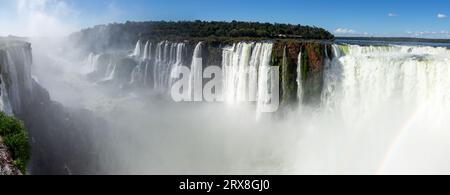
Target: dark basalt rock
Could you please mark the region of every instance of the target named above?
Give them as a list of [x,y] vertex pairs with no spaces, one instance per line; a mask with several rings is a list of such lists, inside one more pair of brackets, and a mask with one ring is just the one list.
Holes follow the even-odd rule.
[[[326,55],[325,50],[330,55],[327,57],[331,57],[331,48],[327,43],[312,41],[290,40],[280,40],[275,42],[272,55],[272,66],[280,66],[280,94],[282,106],[285,106],[300,103],[303,104],[312,104],[312,105],[320,103],[320,98],[323,85],[323,76],[325,59]],[[303,99],[299,102],[298,95],[298,88],[301,87],[303,91]],[[298,76],[298,69],[300,70],[302,86],[298,86],[297,78]],[[299,53],[302,52],[300,64],[298,64],[299,60]]]
[[317,43],[312,43],[305,46],[305,51],[302,55],[302,70],[301,68],[303,79],[303,86],[304,98],[303,103],[310,104],[316,104],[320,103],[320,98],[323,86],[324,57],[325,45]]
[[113,74],[114,78],[117,82],[121,83],[125,82],[130,81],[131,77],[131,74],[133,70],[137,65],[136,61],[131,58],[121,58],[123,59],[119,59],[116,63],[117,64],[115,73]]
[[48,92],[34,81],[33,86],[34,97],[32,102],[26,108],[23,114],[18,117],[25,121],[25,125],[29,130],[31,136],[32,156],[30,167],[30,173],[35,174],[86,174],[95,171],[96,164],[95,159],[97,155],[95,147],[96,144],[93,139],[95,131],[93,129],[99,130],[103,129],[97,124],[102,124],[102,120],[96,117],[87,110],[77,110],[64,107],[62,104],[52,101]]

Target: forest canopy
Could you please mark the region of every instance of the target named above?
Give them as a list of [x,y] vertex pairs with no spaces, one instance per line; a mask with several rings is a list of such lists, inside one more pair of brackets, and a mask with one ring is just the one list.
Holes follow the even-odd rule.
[[76,42],[95,43],[104,47],[111,46],[116,46],[126,44],[137,41],[138,39],[145,40],[171,40],[175,41],[190,40],[220,41],[233,39],[239,40],[283,39],[285,38],[294,39],[303,39],[326,40],[330,40],[334,39],[334,35],[327,31],[321,28],[308,26],[287,24],[250,22],[245,22],[231,21],[233,22],[201,21],[181,21],[175,22],[159,21],[137,22],[115,23],[104,25],[98,25],[92,28],[85,29],[77,33],[71,34],[71,39]]

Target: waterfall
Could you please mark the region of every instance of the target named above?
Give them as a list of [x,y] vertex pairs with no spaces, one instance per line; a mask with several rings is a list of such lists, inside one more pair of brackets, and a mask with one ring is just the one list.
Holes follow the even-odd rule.
[[334,44],[332,47],[333,55],[332,60],[324,64],[324,85],[322,91],[322,95],[321,99],[322,103],[324,109],[332,110],[335,109],[334,101],[339,95],[342,90],[339,84],[343,76],[342,73],[342,63],[340,60],[342,56],[341,47],[347,47],[343,46]]
[[[186,51],[186,47],[185,43],[173,43],[167,41],[159,42],[156,48],[154,67],[154,90],[160,93],[165,93],[169,91],[172,80],[170,79],[170,75],[173,68],[180,66],[183,62],[184,55]],[[148,67],[144,68],[148,70]]]
[[[328,151],[321,161],[334,162],[327,165],[332,170],[338,169],[345,171],[355,167],[363,171],[375,173],[409,173],[432,173],[437,170],[445,170],[445,165],[448,161],[447,151],[449,140],[450,90],[450,53],[447,48],[437,47],[411,46],[399,46],[393,45],[383,46],[332,45],[332,60],[324,63],[323,86],[321,97],[322,103],[318,115],[320,122],[329,115],[334,120],[330,134],[331,139],[321,143],[327,146],[320,151]],[[328,125],[314,124],[319,129]],[[317,141],[322,140],[327,136],[325,132]],[[345,159],[345,163],[341,164],[334,163]],[[353,162],[350,166],[342,164]]]
[[[274,110],[274,106],[278,106],[278,103],[274,104],[270,104],[269,101],[273,101],[270,96],[270,95],[275,93],[279,93],[278,85],[279,81],[279,76],[278,71],[273,71],[276,67],[271,67],[270,63],[272,52],[273,44],[269,43],[264,43],[261,49],[262,50],[259,57],[260,59],[259,73],[258,84],[257,110],[258,113],[261,113],[268,109]],[[272,108],[267,108],[268,105]]]
[[300,51],[298,56],[297,67],[297,88],[297,96],[299,102],[299,106],[302,107],[303,103],[303,95],[304,97],[303,88],[303,84],[302,67],[302,51]]
[[152,52],[152,43],[149,41],[147,41],[144,47],[144,49],[143,58],[141,58],[145,61],[146,60],[151,60],[152,54],[151,56]]
[[257,100],[258,92],[258,69],[261,63],[262,58],[260,56],[262,55],[263,49],[263,44],[258,43],[253,50],[252,55],[249,66],[249,81],[248,79],[249,100]]
[[143,53],[142,55],[142,42],[143,41],[139,40],[137,42],[133,53],[132,56],[138,58],[142,57]]
[[203,91],[202,93],[203,87],[203,74],[202,47],[203,42],[199,42],[196,46],[193,55],[191,67],[191,71],[189,87],[189,91],[193,97],[194,101],[202,101],[203,97]]
[[131,77],[130,84],[133,85],[145,84],[145,77],[148,63],[142,62],[134,68],[131,74]]
[[10,116],[14,115],[13,114],[13,113],[9,99],[9,97],[6,84],[4,79],[2,75],[0,75],[0,111],[4,112],[5,113]]
[[254,45],[254,43],[244,43],[238,46],[240,46],[240,53],[242,54],[239,59],[239,61],[235,67],[237,72],[235,79],[236,85],[236,101],[241,102],[249,101],[248,97],[249,89],[248,77],[249,75],[249,64],[251,55],[251,50]]
[[445,48],[403,46],[368,46],[346,45],[333,45],[334,56],[332,61],[326,64],[324,76],[324,88],[322,96],[325,107],[331,110],[339,110],[345,112],[345,116],[351,120],[363,117],[369,117],[373,110],[380,108],[383,104],[397,100],[412,107],[422,105],[426,105],[441,109],[450,107],[450,68],[449,51]]
[[[185,65],[185,61],[184,58],[186,57],[185,52],[187,51],[186,46],[184,43],[179,43],[181,44],[177,44],[176,49],[175,59],[176,59],[174,64],[172,65],[171,72],[175,69],[181,68],[180,67]],[[169,83],[170,82],[168,86],[171,87],[173,84],[175,80],[171,79],[169,79]],[[194,54],[195,56],[195,52],[194,50]]]
[[113,80],[116,72],[117,66],[117,64],[110,63],[107,68],[106,74],[103,80],[101,81],[109,81]]
[[154,89],[157,90],[161,90],[163,84],[162,83],[161,79],[163,72],[163,70],[162,70],[165,63],[164,54],[164,49],[167,42],[159,42],[156,48],[155,60],[154,69]]
[[147,81],[149,80],[148,76],[149,70],[149,66],[151,66],[151,61],[153,57],[152,54],[152,46],[153,44],[149,41],[147,41],[144,47],[144,52],[143,50],[142,58],[138,58],[139,62],[139,63],[133,70],[131,74],[131,78],[130,83],[131,85],[144,86],[148,86],[148,82]]
[[8,114],[18,114],[22,112],[23,106],[33,99],[33,80],[31,74],[32,59],[31,46],[30,44],[26,44],[7,48],[4,51],[4,56],[0,56],[3,58],[3,62],[0,62],[3,66],[2,67],[2,74],[0,78],[0,85],[1,109]]
[[12,48],[6,50],[7,60],[6,64],[7,68],[6,72],[10,78],[11,85],[9,89],[9,94],[14,112],[21,112],[22,106],[21,95],[31,95],[32,91],[32,84],[31,71],[32,59],[31,48],[23,47],[16,47]]
[[242,42],[223,49],[223,59],[222,63],[224,79],[224,99],[227,103],[232,104],[242,102],[257,101],[260,106],[264,105],[268,99],[267,95],[270,90],[271,85],[266,82],[271,78],[270,71],[271,67],[270,62],[273,44],[271,43],[250,43]]
[[87,59],[86,60],[84,68],[82,72],[83,74],[87,74],[96,72],[98,69],[98,62],[101,55],[99,54],[90,53]]
[[[250,88],[248,83],[249,79],[250,60],[253,60],[252,68],[255,68],[259,65],[257,59],[260,56],[256,56],[258,51],[256,51],[261,49],[261,44],[257,44],[256,48],[254,43],[248,43],[242,42],[233,45],[232,47],[224,48],[223,53],[223,60],[222,64],[224,73],[224,91],[225,101],[231,104],[239,102],[243,102],[250,101],[248,98],[249,90]],[[255,56],[252,56],[252,50],[254,46],[255,48]],[[253,83],[252,89],[254,92],[257,85]],[[252,75],[253,82],[255,79],[255,74]]]
[[12,99],[11,100],[13,106],[13,110],[20,110],[21,108],[20,94],[19,83],[17,68],[15,64],[14,60],[18,60],[15,58],[14,59],[10,51],[7,51],[6,56],[7,54],[7,72],[9,76],[11,81],[11,85],[9,90]]

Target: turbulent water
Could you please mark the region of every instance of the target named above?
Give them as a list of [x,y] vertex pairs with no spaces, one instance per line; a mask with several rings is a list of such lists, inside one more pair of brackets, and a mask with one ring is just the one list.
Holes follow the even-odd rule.
[[[325,74],[325,93],[331,95],[324,97],[324,103],[347,112],[346,115],[350,118],[363,117],[369,114],[375,109],[379,108],[381,104],[388,102],[394,98],[411,107],[424,104],[431,104],[427,106],[447,107],[449,103],[450,93],[450,84],[449,51],[444,48],[420,47],[397,46],[375,47],[352,46],[334,46],[337,54]],[[353,109],[355,104],[360,105],[358,110]],[[355,111],[355,113],[350,113],[347,111]]]
[[[334,45],[334,59],[328,65],[325,75],[325,86],[323,94],[323,106],[326,110],[336,112],[342,119],[344,126],[353,129],[353,134],[367,134],[369,140],[372,144],[367,152],[374,157],[380,158],[380,173],[394,173],[411,171],[421,173],[430,173],[446,172],[450,170],[439,164],[450,159],[444,148],[449,146],[447,137],[450,133],[450,123],[445,119],[449,116],[450,80],[450,52],[447,48],[400,46],[359,46],[355,45],[343,46]],[[385,147],[383,151],[376,151],[378,146]]]
[[[109,132],[103,134],[96,132],[100,144],[98,160],[102,166],[101,173],[172,174],[374,174],[407,173],[449,173],[450,156],[445,150],[450,147],[450,123],[447,118],[450,114],[450,53],[448,48],[416,46],[382,46],[332,45],[331,59],[324,61],[323,86],[319,105],[308,105],[303,103],[302,68],[297,69],[298,98],[301,103],[298,109],[291,109],[281,117],[258,117],[258,107],[267,103],[269,91],[273,91],[274,81],[270,73],[273,42],[243,42],[222,48],[223,94],[224,103],[176,104],[168,98],[142,93],[146,88],[158,94],[167,94],[174,80],[170,78],[171,71],[184,65],[191,68],[189,91],[195,94],[193,87],[205,66],[197,59],[202,56],[203,43],[199,43],[190,51],[188,44],[164,41],[157,43],[139,41],[127,57],[132,68],[125,70],[119,60],[103,54],[91,54],[85,62],[85,72],[101,72],[93,85],[72,84],[74,91],[83,91],[83,94],[68,93],[88,97],[90,104],[95,101],[96,106],[84,105],[108,122]],[[98,81],[113,80],[126,73],[126,85],[142,87],[129,91],[120,89],[104,92]],[[300,51],[298,65],[302,62],[302,53],[308,51]],[[41,75],[44,84],[49,82]],[[50,87],[51,95],[55,90]]]
[[229,104],[233,104],[247,102],[257,102],[258,107],[267,102],[267,97],[265,97],[271,86],[271,85],[266,84],[270,77],[269,72],[273,43],[239,43],[223,50],[223,61],[222,65],[223,69],[224,97],[225,101]]

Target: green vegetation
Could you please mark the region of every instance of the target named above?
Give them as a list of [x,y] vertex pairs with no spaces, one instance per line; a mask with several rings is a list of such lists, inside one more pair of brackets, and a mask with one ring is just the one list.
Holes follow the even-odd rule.
[[306,83],[308,76],[308,72],[310,71],[309,62],[308,54],[305,50],[303,53],[302,51],[301,60],[301,69],[302,83]]
[[[326,52],[329,58],[332,54],[332,49],[330,45],[322,41],[283,40],[277,40],[274,45],[271,64],[280,67],[280,95],[282,102],[282,106],[291,105],[291,104],[300,103],[316,104],[320,102],[320,98],[323,82],[323,77],[324,63],[326,59]],[[298,102],[298,87],[303,88],[303,97],[302,102]],[[300,69],[302,82],[300,87],[297,83],[297,70]],[[300,56],[301,60],[301,64],[298,64]],[[300,50],[302,55],[299,56]]]
[[157,21],[150,21],[146,22],[136,22],[116,23],[105,25],[100,25],[80,31],[71,35],[70,38],[74,43],[78,43],[87,46],[86,49],[94,51],[98,50],[119,49],[125,46],[133,47],[137,40],[149,40],[154,42],[163,40],[176,41],[190,41],[194,42],[203,41],[208,44],[215,45],[221,45],[241,41],[255,41],[273,39],[330,40],[334,40],[334,35],[324,29],[316,27],[287,24],[248,22],[242,22],[234,21],[230,22],[184,21],[175,22]]
[[12,156],[14,160],[13,164],[20,169],[22,173],[26,173],[26,165],[30,158],[30,147],[28,139],[28,134],[24,127],[24,123],[12,117],[7,116],[4,112],[0,112],[0,135],[3,139],[4,144],[10,149]]
[[282,106],[286,106],[290,104],[298,102],[297,93],[298,89],[297,80],[298,55],[302,46],[302,42],[294,40],[279,40],[275,42],[272,54],[272,65],[280,67],[280,76],[281,82],[280,89],[280,95],[282,102]]
[[[321,28],[308,26],[285,24],[257,23],[259,22],[240,22],[236,21],[228,22],[210,22],[196,20],[198,21],[191,21],[169,22],[161,21],[139,22],[127,22],[124,24],[113,24],[107,25],[111,28],[123,28],[124,31],[130,31],[140,35],[140,38],[155,39],[186,39],[200,37],[257,37],[261,38],[286,37],[293,37],[309,39],[325,39],[329,40],[335,38],[332,34]],[[86,32],[93,29],[88,29],[83,31]]]

